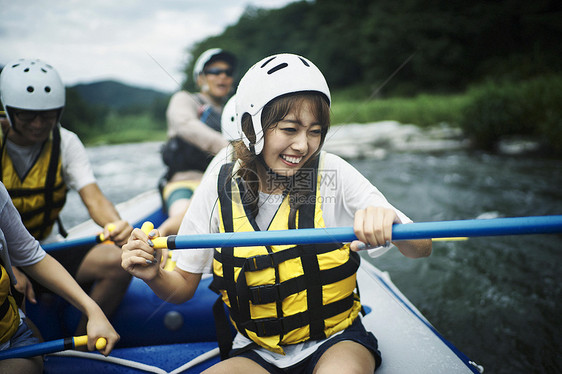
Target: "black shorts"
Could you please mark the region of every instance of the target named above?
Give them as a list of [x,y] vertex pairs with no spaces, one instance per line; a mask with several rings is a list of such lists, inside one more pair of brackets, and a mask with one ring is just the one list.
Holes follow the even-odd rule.
[[[54,251],[48,253],[63,266],[74,279],[76,279],[77,272],[84,259],[94,245],[88,244],[82,246]],[[45,293],[51,293],[53,292],[32,278],[32,282],[36,292],[40,294]],[[80,284],[87,294],[94,282],[89,282],[88,284]]]
[[279,374],[293,373],[298,374],[312,373],[321,356],[332,346],[342,341],[353,341],[358,343],[369,349],[375,358],[376,368],[380,366],[382,361],[381,354],[378,348],[378,342],[374,335],[366,330],[359,317],[352,324],[340,334],[321,344],[315,352],[303,360],[295,364],[285,368],[278,368],[272,364],[266,361],[253,350],[245,351],[239,354],[233,351],[232,356],[243,357],[250,359],[258,364],[270,373]]
[[67,249],[54,251],[49,254],[58,261],[70,274],[75,279],[78,270],[84,259],[89,252],[93,246],[92,244],[87,244],[89,245],[76,248]]

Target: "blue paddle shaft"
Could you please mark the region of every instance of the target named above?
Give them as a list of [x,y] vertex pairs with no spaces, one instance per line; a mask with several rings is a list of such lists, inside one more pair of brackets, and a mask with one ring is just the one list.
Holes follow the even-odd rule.
[[16,358],[26,358],[57,352],[68,349],[74,348],[74,343],[72,338],[65,338],[52,341],[23,346],[5,350],[0,352],[0,360]]
[[[394,224],[392,231],[392,240],[401,240],[424,239],[452,237],[466,237],[562,233],[562,215],[546,216],[464,220],[414,223],[406,224]],[[209,248],[231,246],[282,245],[350,242],[357,239],[352,227],[333,228],[286,230],[189,235],[168,236],[167,245],[170,249]]]
[[97,244],[101,243],[100,235],[99,235],[63,241],[50,243],[42,245],[43,249],[48,252],[72,248],[75,248],[83,246],[93,246]]

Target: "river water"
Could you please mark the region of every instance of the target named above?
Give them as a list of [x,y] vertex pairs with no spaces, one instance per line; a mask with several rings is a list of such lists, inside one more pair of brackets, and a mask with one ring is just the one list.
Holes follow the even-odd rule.
[[[393,250],[372,261],[381,269],[389,272],[394,282],[431,322],[440,333],[474,361],[484,366],[487,373],[562,373],[562,311],[561,235],[533,235],[469,239],[465,241],[436,242],[430,258],[410,260]],[[444,147],[448,150],[417,152],[382,150],[371,153],[372,157],[348,160],[360,171],[395,205],[415,221],[429,221],[562,214],[562,162],[557,160],[494,155]],[[87,148],[101,189],[116,204],[155,187],[163,171],[158,151],[161,143],[154,142]],[[89,217],[76,193],[71,193],[62,215],[67,228]]]

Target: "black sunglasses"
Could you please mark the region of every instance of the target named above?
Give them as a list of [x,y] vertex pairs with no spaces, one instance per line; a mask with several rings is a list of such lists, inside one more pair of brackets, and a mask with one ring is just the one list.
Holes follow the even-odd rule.
[[47,111],[18,111],[14,113],[15,117],[19,120],[23,122],[32,122],[38,116],[44,121],[51,121],[57,118],[59,114],[59,110],[49,110]]
[[223,73],[227,75],[228,77],[232,77],[233,75],[233,69],[231,68],[224,69],[218,68],[208,68],[210,69],[206,69],[204,72],[205,75],[219,75]]

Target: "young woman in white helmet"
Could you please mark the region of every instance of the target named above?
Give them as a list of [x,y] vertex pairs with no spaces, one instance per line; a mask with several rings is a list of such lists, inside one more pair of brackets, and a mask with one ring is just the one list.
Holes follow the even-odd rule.
[[200,182],[203,173],[211,160],[228,142],[221,133],[221,114],[226,101],[231,93],[234,72],[237,62],[235,56],[230,52],[217,48],[206,50],[195,62],[193,73],[193,80],[201,91],[194,94],[182,90],[174,94],[169,103],[166,114],[168,126],[168,140],[162,150],[163,160],[168,169],[160,182],[160,187],[165,207],[169,217],[159,228],[162,233],[166,235],[176,234],[194,191]]
[[[40,60],[18,59],[6,64],[0,76],[0,96],[9,120],[9,126],[4,126],[0,140],[0,179],[6,187],[28,230],[36,239],[45,242],[52,241],[58,232],[64,233],[59,218],[59,214],[64,205],[68,188],[78,192],[92,219],[103,228],[105,236],[117,244],[98,244],[85,253],[62,254],[58,253],[54,255],[76,279],[81,285],[92,285],[90,294],[109,316],[119,304],[130,283],[130,275],[123,271],[120,264],[121,245],[125,243],[132,230],[132,226],[121,218],[113,205],[102,193],[97,183],[85,149],[77,135],[62,127],[59,122],[65,105],[65,88],[56,70],[50,65]],[[26,287],[26,277],[18,273],[21,277],[18,287],[32,303],[36,301],[32,287]],[[84,317],[77,329],[77,333],[84,333],[86,326]],[[114,227],[110,233],[108,227]]]
[[[230,316],[238,332],[232,343],[228,341],[228,331],[217,330],[223,361],[207,371],[211,373],[307,373],[318,372],[372,373],[381,364],[376,338],[363,327],[360,316],[361,304],[356,288],[356,272],[359,265],[358,250],[391,245],[392,223],[407,223],[412,221],[391,205],[377,189],[355,169],[339,157],[320,151],[330,124],[330,93],[324,77],[312,62],[303,57],[290,54],[281,54],[268,57],[254,65],[241,80],[236,95],[236,112],[243,138],[236,146],[235,162],[225,165],[211,177],[203,180],[182,223],[179,234],[353,226],[359,241],[329,245],[233,247],[180,251],[174,272],[163,271],[158,267],[159,249],[155,253],[148,240],[159,234],[156,230],[147,235],[135,229],[128,244],[123,247],[123,267],[132,274],[144,280],[161,298],[175,302],[182,302],[192,297],[203,273],[213,273],[213,285],[229,309]],[[406,257],[427,257],[431,251],[431,240],[393,242]],[[221,302],[215,310],[218,327],[221,323]]]

